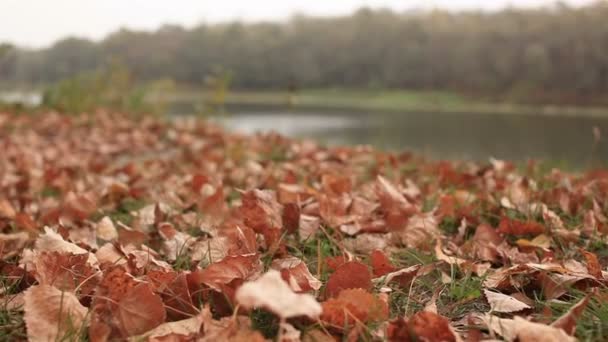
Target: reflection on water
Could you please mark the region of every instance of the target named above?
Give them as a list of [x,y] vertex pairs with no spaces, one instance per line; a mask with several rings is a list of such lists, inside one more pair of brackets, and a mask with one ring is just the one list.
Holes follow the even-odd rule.
[[[608,117],[547,116],[528,114],[425,113],[419,112],[400,113],[384,112],[339,111],[323,109],[290,111],[286,109],[229,108],[230,115],[215,118],[229,128],[248,133],[273,130],[292,137],[308,137],[330,144],[369,144],[380,148],[394,150],[411,150],[421,152],[435,158],[485,160],[490,157],[513,160],[544,159],[565,163],[572,168],[587,167],[591,161],[605,165],[608,160]],[[605,138],[594,146],[593,128],[598,128]],[[187,112],[187,107],[171,108],[173,113]]]
[[[575,168],[588,166],[592,160],[604,162],[608,156],[608,118],[570,117],[551,117],[534,115],[439,113],[374,113],[323,111],[300,111],[294,112],[270,110],[261,111],[235,108],[230,116],[215,118],[230,129],[248,133],[273,130],[288,136],[313,138],[328,144],[369,144],[381,148],[395,150],[411,150],[421,152],[435,158],[462,159],[486,159],[490,157],[513,160],[542,159],[564,162]],[[594,147],[593,127],[598,127],[607,139]]]
[[225,126],[236,131],[249,134],[273,130],[285,135],[298,137],[315,136],[323,132],[353,129],[361,124],[355,117],[322,115],[318,113],[312,113],[300,114],[296,116],[290,115],[281,115],[281,113],[255,112],[245,112],[227,116],[214,118],[220,123]]

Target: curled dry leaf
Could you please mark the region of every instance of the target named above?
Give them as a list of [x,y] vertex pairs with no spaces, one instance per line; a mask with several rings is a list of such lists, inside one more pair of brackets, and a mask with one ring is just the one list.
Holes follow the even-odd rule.
[[399,242],[409,248],[419,248],[425,250],[429,250],[435,240],[440,234],[438,227],[438,223],[435,217],[429,213],[417,214],[411,217],[407,220],[407,224],[400,229],[396,230],[394,233]]
[[229,256],[217,262],[210,265],[201,272],[199,278],[202,283],[217,291],[223,291],[224,287],[236,279],[247,280],[257,276],[263,271],[263,266],[257,254],[248,254],[250,255]]
[[255,189],[247,192],[242,195],[242,205],[240,210],[246,225],[251,228],[257,233],[263,234],[267,240],[266,243],[270,246],[278,237],[276,231],[282,229],[282,206],[277,202],[275,192],[268,190],[259,190]]
[[365,233],[357,235],[355,238],[351,238],[342,240],[342,243],[346,249],[355,253],[368,254],[375,250],[385,250],[389,246],[390,238],[390,234],[376,234]]
[[475,233],[472,240],[473,242],[473,248],[475,255],[478,258],[485,261],[494,262],[498,261],[498,254],[497,247],[503,240],[498,234],[494,228],[487,224],[480,224],[476,229]]
[[45,233],[39,236],[35,243],[35,252],[63,252],[77,254],[88,254],[88,251],[80,247],[75,244],[65,241],[62,236],[50,228],[46,226],[44,229]]
[[602,280],[603,278],[602,272],[602,268],[597,256],[594,253],[583,250],[581,250],[581,252],[586,262],[588,273],[592,276],[599,280]]
[[511,313],[520,311],[531,308],[529,305],[518,300],[513,297],[504,294],[491,291],[487,290],[484,290],[484,294],[490,306],[492,312]]
[[109,216],[104,216],[96,225],[96,234],[98,238],[104,240],[108,241],[112,241],[118,238],[118,233],[116,228]]
[[255,281],[248,282],[242,285],[236,292],[236,299],[238,303],[246,308],[250,308],[259,307],[267,309],[282,318],[287,318],[301,316],[306,316],[315,319],[321,314],[322,310],[321,306],[314,297],[308,294],[298,294],[294,293],[285,281],[281,277],[280,273],[274,270],[270,270]]
[[500,318],[496,316],[486,315],[483,319],[486,326],[492,331],[502,337],[507,341],[532,342],[557,342],[555,341],[573,342],[577,340],[569,335],[561,329],[546,325],[532,322],[517,316],[512,319]]
[[387,286],[390,282],[396,282],[403,287],[407,287],[418,273],[422,265],[418,264],[389,273],[381,277],[373,279],[373,282],[377,284],[381,283],[383,286]]
[[274,260],[271,265],[271,268],[280,271],[283,278],[295,292],[305,292],[313,290],[318,290],[323,284],[311,274],[306,264],[300,259],[293,257],[287,257],[289,258],[278,259]]
[[326,287],[326,293],[327,297],[336,297],[343,289],[349,289],[360,288],[365,290],[369,290],[372,288],[371,275],[367,266],[357,261],[350,261],[339,266],[334,273],[332,273],[327,282]]
[[14,219],[17,214],[16,210],[14,208],[10,202],[5,198],[0,198],[0,219]]
[[591,297],[590,295],[587,295],[551,324],[552,327],[558,328],[564,330],[568,334],[573,336],[576,329],[576,325],[577,321],[582,315],[588,304]]
[[259,331],[252,330],[251,326],[251,322],[249,318],[244,316],[230,317],[226,317],[219,320],[214,320],[208,306],[200,313],[203,321],[202,330],[202,336],[196,341],[201,342],[230,341],[233,342],[266,342],[266,339],[261,335]]
[[25,322],[27,327],[28,339],[35,342],[38,341],[44,342],[49,341],[62,340],[68,333],[82,329],[86,326],[87,308],[82,305],[73,293],[63,292],[53,286],[45,285],[36,285],[31,287],[26,291],[24,300]]
[[387,224],[389,228],[399,229],[405,224],[408,218],[415,210],[413,206],[398,189],[385,178],[379,175],[376,180],[375,186],[376,194],[380,202],[380,206],[383,212]]
[[320,224],[320,218],[315,216],[305,215],[301,214],[299,222],[299,235],[301,242],[314,237],[319,228]]
[[5,259],[10,258],[17,255],[22,251],[26,244],[29,240],[29,235],[25,232],[17,232],[19,233],[5,234],[0,234],[0,259]]

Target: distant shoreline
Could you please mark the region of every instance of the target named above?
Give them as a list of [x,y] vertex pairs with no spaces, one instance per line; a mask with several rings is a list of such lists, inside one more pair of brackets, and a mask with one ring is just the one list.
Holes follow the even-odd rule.
[[317,109],[322,108],[340,110],[396,112],[407,112],[411,111],[424,112],[496,114],[592,117],[608,117],[608,107],[589,107],[554,105],[549,104],[539,105],[508,103],[477,100],[449,92],[409,90],[367,90],[345,89],[306,89],[298,91],[293,95],[286,91],[271,90],[249,91],[240,90],[230,91],[223,95],[223,100],[218,100],[216,95],[209,91],[187,89],[189,90],[178,90],[170,94],[157,97],[149,101],[161,100],[170,103],[182,103],[205,104],[213,106],[229,105],[248,106],[265,106],[289,109]]

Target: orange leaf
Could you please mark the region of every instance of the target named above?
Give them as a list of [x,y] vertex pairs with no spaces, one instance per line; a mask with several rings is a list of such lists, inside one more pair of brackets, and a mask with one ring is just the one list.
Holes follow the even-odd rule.
[[343,327],[358,321],[364,323],[368,322],[386,320],[388,317],[388,303],[382,300],[363,289],[347,289],[342,291],[336,298],[332,298],[322,303],[323,311],[321,316],[321,320],[335,327]]
[[366,265],[356,261],[351,261],[344,264],[337,268],[335,272],[330,276],[326,286],[326,295],[329,297],[334,297],[339,294],[342,290],[347,289],[362,288],[360,289],[368,290],[372,288],[371,275]]
[[599,280],[603,279],[602,270],[602,268],[597,257],[594,253],[583,250],[581,250],[581,252],[584,256],[589,274]]
[[392,265],[390,260],[382,251],[378,250],[374,250],[371,254],[371,263],[374,277],[382,276],[392,272],[397,269]]
[[533,221],[522,221],[511,219],[504,217],[500,222],[497,231],[500,233],[510,235],[538,235],[544,233],[546,230],[545,226],[537,222]]
[[457,341],[458,339],[451,327],[448,320],[444,317],[428,311],[422,311],[417,313],[408,320],[408,325],[415,338],[412,340],[423,341],[441,341],[448,342]]

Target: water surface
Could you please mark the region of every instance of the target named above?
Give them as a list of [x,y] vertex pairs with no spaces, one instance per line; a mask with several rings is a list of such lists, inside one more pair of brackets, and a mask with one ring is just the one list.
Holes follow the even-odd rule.
[[[426,112],[378,112],[348,111],[321,109],[298,110],[252,107],[235,107],[227,109],[231,114],[213,118],[231,130],[247,133],[275,131],[291,137],[312,138],[327,144],[369,144],[379,148],[393,150],[410,150],[424,153],[434,158],[485,160],[490,157],[513,160],[548,159],[554,162],[562,162],[573,168],[586,167],[592,162],[604,162],[608,156],[608,117],[547,116],[531,114],[430,113]],[[598,144],[594,144],[594,126],[605,136]]]

